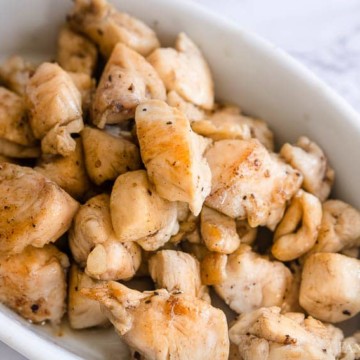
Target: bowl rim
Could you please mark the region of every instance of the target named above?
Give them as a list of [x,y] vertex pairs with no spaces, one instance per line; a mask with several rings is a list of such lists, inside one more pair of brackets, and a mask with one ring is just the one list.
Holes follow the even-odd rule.
[[[243,28],[234,21],[190,0],[171,0],[172,6],[180,8],[186,12],[195,12],[204,17],[212,23],[216,23],[219,27],[223,28],[226,32],[230,31],[240,36],[245,37],[255,47],[270,56],[284,68],[284,71],[296,76],[309,86],[316,87],[323,93],[322,96],[335,107],[343,115],[345,123],[347,122],[360,133],[360,114],[340,95],[327,84],[297,60],[280,48],[274,45],[270,42],[249,30]],[[48,360],[50,355],[51,360],[80,360],[82,358],[52,341],[43,337],[22,324],[19,320],[16,319],[17,314],[8,315],[9,310],[0,304],[0,340],[13,349],[29,359],[40,360]],[[159,7],[163,4],[169,6],[169,0],[150,0]],[[24,339],[24,341],[19,341],[19,339]]]

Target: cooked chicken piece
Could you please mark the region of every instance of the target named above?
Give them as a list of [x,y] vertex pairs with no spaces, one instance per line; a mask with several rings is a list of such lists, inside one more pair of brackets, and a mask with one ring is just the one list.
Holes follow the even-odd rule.
[[275,155],[271,155],[261,143],[255,139],[249,140],[224,140],[216,142],[208,150],[205,155],[210,167],[212,175],[212,188],[211,193],[206,199],[205,204],[231,217],[241,220],[247,219],[251,227],[266,226],[273,230],[281,219],[285,208],[286,202],[294,195],[301,185],[302,179],[301,174],[282,162]]
[[237,233],[235,220],[208,207],[204,206],[201,212],[201,235],[204,242],[208,249],[211,251],[227,254],[233,253],[240,245],[240,239]]
[[197,121],[204,119],[205,115],[205,111],[190,102],[187,101],[182,98],[177,92],[172,90],[168,92],[167,97],[167,101],[168,105],[169,105],[176,108],[186,116],[191,123]]
[[334,170],[329,165],[324,153],[320,147],[303,135],[297,141],[294,145],[284,144],[280,151],[280,155],[293,167],[301,172],[304,178],[303,184],[302,185],[304,189],[318,197],[323,203],[329,196],[334,179]]
[[340,254],[330,253],[316,253],[309,256],[305,262],[302,274],[302,279],[300,289],[300,305],[311,315],[321,320],[335,323],[346,320],[356,315],[360,310],[360,260],[348,257]]
[[84,73],[68,72],[71,78],[81,95],[82,110],[84,114],[87,114],[90,109],[90,108],[92,101],[92,96],[95,90],[95,79],[91,78],[89,75]]
[[204,200],[210,192],[211,175],[209,167],[202,154],[207,144],[204,139],[192,132],[189,122],[184,115],[174,108],[169,107],[166,103],[158,100],[150,100],[138,106],[136,110],[136,127],[142,158],[147,169],[150,180],[154,183],[159,195],[170,201],[179,201],[188,203],[191,211],[196,215],[200,213]]
[[160,48],[155,50],[147,59],[153,66],[159,74],[165,85],[168,91],[174,90],[183,98],[187,101],[205,109],[212,109],[214,102],[214,85],[209,67],[200,50],[185,33],[180,33],[176,39],[175,48]]
[[31,64],[19,56],[13,56],[8,58],[4,64],[0,68],[0,82],[4,83],[6,87],[15,92],[21,96],[25,95],[25,89],[28,82],[31,77],[35,71],[35,67]]
[[215,140],[234,139],[244,139],[257,138],[269,151],[273,151],[274,147],[274,143],[273,134],[270,130],[265,122],[259,119],[252,118],[242,115],[239,108],[232,106],[226,106],[216,111],[212,114],[207,116],[202,120],[192,124],[192,129],[197,133],[204,136],[209,137]]
[[341,360],[356,360],[360,358],[360,332],[356,332],[353,336],[345,338],[343,342],[342,343],[342,349],[341,354],[339,358]]
[[48,63],[43,63],[36,71],[30,80],[26,88],[27,101],[29,109],[30,123],[35,137],[42,140],[42,150],[44,153],[59,154],[66,156],[75,150],[76,145],[75,140],[71,138],[70,134],[80,132],[83,127],[81,104],[81,95],[70,76],[56,64]]
[[72,265],[69,278],[68,303],[68,315],[70,326],[74,329],[82,329],[97,326],[106,326],[109,322],[106,316],[102,313],[100,305],[98,302],[90,299],[81,294],[81,290],[84,288],[89,288],[103,285],[95,281],[82,272],[77,265]]
[[156,48],[160,46],[159,42],[154,31],[141,21],[125,13],[117,11],[114,7],[106,2],[106,0],[75,0],[75,5],[72,11],[68,16],[68,20],[71,26],[76,30],[84,34],[98,45],[103,55],[109,56],[117,43],[121,42],[143,55],[146,56]]
[[91,179],[95,184],[99,185],[108,180],[114,180],[120,175],[132,170],[138,170],[141,166],[141,162],[139,150],[137,146],[131,142],[120,136],[116,136],[104,131],[86,126],[81,133],[82,140],[84,145],[85,161],[87,171]]
[[354,248],[360,246],[360,212],[346,203],[339,200],[329,200],[323,203],[323,215],[316,244],[311,251],[314,252],[337,252]]
[[246,245],[241,245],[236,252],[228,256],[226,268],[226,278],[219,284],[215,285],[215,289],[218,294],[232,309],[238,313],[249,312],[264,306],[281,306],[285,294],[290,286],[292,279],[291,273],[287,267],[280,262],[272,261],[252,251],[250,246]]
[[97,50],[95,45],[85,37],[73,31],[65,25],[60,31],[58,38],[57,49],[57,60],[60,66],[66,71],[78,73],[84,73],[90,76],[92,75],[95,69],[97,61]]
[[59,324],[65,311],[66,283],[66,271],[69,266],[69,262],[67,256],[59,251],[52,245],[47,245],[40,249],[29,246],[20,254],[9,256],[2,254],[0,257],[0,301],[18,313],[25,318],[34,322],[39,323],[48,320],[55,324]]
[[226,280],[227,276],[226,266],[228,258],[227,255],[215,252],[210,252],[205,255],[201,261],[201,280],[204,285],[217,285],[222,283]]
[[55,241],[69,229],[72,219],[78,208],[78,203],[54,183],[46,178],[42,175],[31,168],[19,166],[7,163],[0,163],[0,252],[20,253],[27,246],[42,247],[46,244]]
[[70,153],[70,155],[65,157],[57,155],[43,155],[34,169],[56,183],[73,197],[77,199],[83,197],[86,192],[90,189],[90,182],[86,172],[84,160],[83,148],[80,137],[79,139],[75,139],[76,143],[76,148],[74,152]]
[[271,250],[274,257],[282,261],[290,261],[298,258],[310,250],[314,245],[318,236],[320,226],[322,219],[322,208],[320,200],[315,196],[300,189],[293,198],[274,234],[274,243]]
[[113,230],[111,222],[109,207],[109,196],[106,194],[100,194],[90,199],[83,205],[82,205],[74,218],[72,226],[69,233],[69,243],[72,254],[76,262],[85,268],[88,256],[96,244],[106,243]]
[[207,359],[228,360],[229,346],[226,317],[222,311],[199,299],[176,291],[171,293],[165,290],[147,291],[143,293],[130,289],[119,283],[110,282],[102,288],[82,289],[83,293],[93,299],[97,300],[101,303],[106,314],[126,343],[135,351],[146,359],[162,360],[171,359],[190,359],[194,360]]
[[271,307],[260,309],[240,316],[236,322],[230,329],[229,334],[231,342],[237,345],[241,359],[248,360],[260,359],[263,360],[292,359],[315,360],[333,360],[339,356],[341,351],[341,343],[343,335],[341,330],[328,324],[324,324],[317,320],[311,317],[305,318],[304,314],[300,313],[294,313],[280,314],[280,308],[276,307]]
[[104,280],[127,280],[133,277],[140,265],[141,259],[141,251],[139,246],[135,243],[121,243],[114,233],[111,222],[110,211],[110,197],[106,194],[102,194],[94,197],[81,207],[74,219],[73,225],[70,231],[69,240],[69,245],[75,260],[82,266],[86,266],[85,273],[95,279]]
[[100,128],[103,128],[107,124],[121,123],[126,120],[134,117],[136,106],[149,99],[155,99],[166,100],[166,91],[163,83],[155,70],[146,59],[135,51],[129,48],[123,44],[119,43],[115,47],[111,55],[103,72],[98,86],[95,95],[92,108],[92,122]]
[[32,147],[20,145],[10,141],[0,138],[0,154],[4,156],[15,158],[36,158],[40,156],[41,152],[39,146],[30,146]]
[[102,280],[129,280],[134,276],[141,264],[141,248],[134,242],[130,242],[120,243],[116,237],[108,239],[105,243],[97,244],[93,250],[90,253],[87,259],[87,263],[85,271],[90,276],[95,279]]
[[243,244],[252,245],[256,239],[257,235],[257,228],[254,228],[250,227],[250,226],[246,220],[242,220],[236,219],[236,230],[240,239],[241,244]]
[[0,138],[4,139],[10,142],[27,147],[35,145],[35,139],[29,124],[26,114],[26,109],[25,104],[22,98],[14,92],[10,91],[3,87],[0,87]]
[[175,291],[179,291],[190,296],[200,298],[206,301],[210,302],[207,287],[201,284],[200,269],[200,264],[194,257],[181,251],[167,250],[159,251],[149,259],[149,269],[150,275],[156,285],[156,288],[164,288],[170,292]]
[[[120,175],[117,179],[113,187],[110,200],[111,216],[113,226],[116,234],[121,241],[139,241],[140,245],[147,251],[156,250],[167,242],[173,234],[172,230],[177,227],[177,204],[174,202],[170,202],[160,197],[153,186],[149,181],[145,170],[139,170]],[[145,240],[150,237],[150,241]]]

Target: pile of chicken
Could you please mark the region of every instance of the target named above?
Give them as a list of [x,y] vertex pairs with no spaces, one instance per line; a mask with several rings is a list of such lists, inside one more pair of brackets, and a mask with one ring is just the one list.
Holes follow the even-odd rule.
[[[135,359],[295,359],[354,359],[360,356],[359,335],[344,339],[343,331],[332,325],[355,316],[360,310],[360,262],[357,258],[360,241],[360,212],[340,200],[327,200],[335,177],[321,148],[306,137],[300,137],[296,143],[283,145],[279,153],[274,152],[273,135],[264,121],[243,115],[238,107],[215,104],[213,82],[209,68],[200,50],[185,33],[178,34],[174,48],[162,48],[153,30],[139,20],[119,11],[103,0],[77,0],[59,35],[56,63],[47,62],[35,66],[18,57],[11,57],[0,70],[0,301],[33,322],[60,322],[66,310],[72,327],[78,329],[113,324],[121,337],[129,346]],[[228,324],[223,311],[211,305],[210,286],[239,317]],[[154,285],[151,291],[140,292],[126,286],[132,277],[150,277]],[[259,250],[264,228],[269,230],[271,245]]]

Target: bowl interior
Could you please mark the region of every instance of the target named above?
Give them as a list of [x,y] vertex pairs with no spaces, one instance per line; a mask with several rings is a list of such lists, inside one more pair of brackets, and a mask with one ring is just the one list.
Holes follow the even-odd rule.
[[[280,50],[253,35],[241,30],[236,26],[186,1],[174,0],[146,0],[146,7],[143,0],[111,0],[117,7],[142,19],[156,30],[164,45],[170,45],[179,31],[185,31],[199,44],[211,66],[215,81],[217,98],[240,105],[244,111],[267,120],[275,133],[278,144],[288,141],[295,141],[299,135],[306,135],[320,144],[324,149],[336,171],[335,195],[360,209],[360,187],[357,183],[360,179],[360,122],[358,114],[341,99],[306,70]],[[48,326],[33,326],[0,305],[0,315],[4,321],[0,321],[0,338],[30,358],[37,359],[49,359],[49,354],[39,349],[29,349],[35,337],[40,345],[47,341],[52,346],[51,359],[68,359],[77,357],[68,353],[60,353],[57,344],[86,359],[127,359],[129,353],[111,329],[103,330],[94,329],[78,332],[72,332],[65,323],[60,331],[52,329]],[[0,61],[13,54],[19,54],[36,61],[54,58],[57,32],[64,20],[67,11],[72,5],[70,1],[34,0],[30,2],[0,0],[3,15],[0,24]],[[22,327],[25,338],[15,339],[4,326],[12,326],[18,330]],[[351,328],[359,328],[359,319],[351,321]]]

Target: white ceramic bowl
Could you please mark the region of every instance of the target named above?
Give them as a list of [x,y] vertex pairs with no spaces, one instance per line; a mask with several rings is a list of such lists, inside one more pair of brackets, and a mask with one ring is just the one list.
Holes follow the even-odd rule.
[[[155,28],[164,44],[169,46],[179,31],[185,31],[199,44],[211,66],[215,79],[217,98],[239,104],[244,111],[267,120],[275,132],[278,142],[293,141],[300,135],[306,135],[318,142],[325,150],[336,173],[335,195],[360,208],[360,116],[337,95],[309,72],[282,51],[231,23],[189,2],[182,0],[111,0],[120,9],[133,14]],[[128,359],[128,352],[112,330],[90,330],[74,333],[65,326],[61,330],[63,336],[58,336],[58,332],[46,326],[35,326],[31,325],[4,307],[0,307],[0,339],[30,359],[42,360],[95,359]],[[18,54],[37,59],[51,59],[54,55],[56,34],[59,27],[64,21],[67,10],[72,6],[70,1],[33,0],[29,1],[16,1],[0,0],[1,15],[0,30],[0,60],[12,54]],[[359,328],[358,320],[353,320],[353,327]]]

